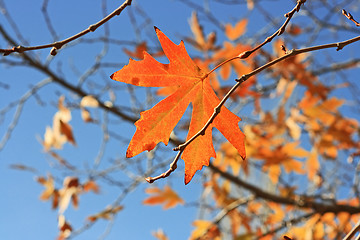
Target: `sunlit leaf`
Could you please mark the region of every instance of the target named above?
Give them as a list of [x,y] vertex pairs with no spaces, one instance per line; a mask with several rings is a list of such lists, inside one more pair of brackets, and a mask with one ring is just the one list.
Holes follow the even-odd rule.
[[[176,45],[166,37],[166,35],[156,28],[156,32],[163,49],[170,62],[169,64],[161,64],[145,52],[144,60],[140,61],[130,60],[129,64],[122,69],[114,73],[111,78],[115,80],[139,86],[150,87],[159,87],[178,86],[177,90],[167,98],[161,101],[151,109],[141,113],[141,118],[135,124],[137,129],[129,145],[127,152],[127,157],[132,157],[146,150],[150,151],[160,142],[167,144],[171,133],[191,102],[193,109],[187,140],[194,135],[201,129],[211,116],[214,108],[218,105],[219,101],[210,85],[207,76],[193,61],[187,53],[183,43]],[[244,137],[243,133],[239,129],[238,123],[241,119],[223,107],[220,113],[214,121],[207,129],[205,135],[197,138],[186,148],[182,155],[185,162],[185,184],[189,183],[197,170],[201,170],[203,166],[207,166],[211,157],[215,157],[215,152],[212,143],[212,128],[215,127],[235,146],[242,158],[245,158]]]

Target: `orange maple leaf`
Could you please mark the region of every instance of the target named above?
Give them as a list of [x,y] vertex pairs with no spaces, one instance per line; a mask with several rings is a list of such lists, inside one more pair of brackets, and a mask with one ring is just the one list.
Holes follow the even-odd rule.
[[163,207],[164,210],[175,207],[178,204],[184,204],[184,200],[180,197],[179,197],[177,193],[172,190],[170,186],[166,186],[165,185],[164,190],[162,190],[156,187],[145,189],[146,193],[151,194],[153,195],[143,201],[143,204],[148,205],[164,204]]
[[248,20],[246,19],[241,19],[234,27],[230,24],[226,24],[225,27],[225,33],[227,37],[231,40],[235,40],[241,36],[242,35],[243,35],[246,30],[246,28]]
[[[167,145],[172,131],[181,118],[190,103],[192,103],[192,117],[187,138],[188,139],[195,135],[205,124],[213,113],[214,109],[220,101],[211,87],[209,82],[208,75],[203,72],[194,62],[187,53],[183,41],[178,45],[174,44],[165,34],[155,27],[155,30],[164,52],[170,62],[169,64],[163,64],[157,61],[150,55],[144,51],[144,59],[140,61],[135,61],[130,58],[129,64],[113,74],[111,78],[115,80],[138,86],[151,87],[161,87],[176,86],[177,90],[165,99],[161,101],[152,108],[141,113],[141,118],[135,124],[137,129],[129,145],[126,155],[128,157],[132,157],[146,150],[151,151],[160,141]],[[238,151],[244,160],[245,157],[244,135],[239,128],[238,123],[241,119],[222,106],[220,113],[213,122],[207,129],[205,135],[197,137],[184,151],[182,157],[185,162],[185,184],[189,183],[196,171],[209,164],[209,159],[216,156],[212,143],[212,128],[215,127],[231,142]]]

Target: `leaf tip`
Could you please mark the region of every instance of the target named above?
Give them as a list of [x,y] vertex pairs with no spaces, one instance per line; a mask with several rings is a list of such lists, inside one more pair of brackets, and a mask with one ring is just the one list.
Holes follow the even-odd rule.
[[126,153],[126,157],[129,158],[133,157],[135,155],[132,153],[133,152],[128,149]]
[[185,174],[184,181],[185,185],[186,185],[191,181],[193,176],[192,176]]
[[155,32],[161,31],[158,27],[154,26]]

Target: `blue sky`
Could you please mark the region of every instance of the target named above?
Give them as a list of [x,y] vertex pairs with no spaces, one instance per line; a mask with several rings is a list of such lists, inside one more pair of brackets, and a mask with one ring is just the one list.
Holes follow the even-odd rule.
[[[35,176],[44,176],[49,172],[60,178],[65,176],[66,172],[52,168],[53,160],[44,153],[38,138],[42,138],[46,127],[51,125],[53,116],[57,110],[56,105],[58,97],[62,94],[75,103],[77,97],[56,85],[50,84],[40,89],[38,93],[44,105],[40,106],[36,98],[30,98],[24,106],[21,117],[11,137],[4,148],[0,152],[0,233],[1,239],[55,239],[58,233],[57,224],[57,210],[51,210],[51,203],[38,200],[43,187],[35,181]],[[198,217],[197,209],[189,204],[165,211],[159,206],[151,207],[145,206],[141,203],[147,196],[143,190],[149,185],[144,182],[132,193],[127,195],[121,203],[125,208],[116,217],[111,230],[106,239],[153,239],[151,232],[162,228],[171,240],[186,239],[192,230],[191,222]],[[191,36],[191,31],[188,23],[192,10],[177,1],[162,1],[134,0],[132,8],[138,7],[144,10],[152,22],[148,23],[145,18],[137,16],[137,24],[142,26],[143,30],[139,35],[134,29],[127,9],[120,15],[111,20],[110,28],[112,39],[138,41],[144,38],[149,40],[149,45],[154,46],[158,44],[152,25],[158,26],[171,40],[178,44],[184,36]],[[48,8],[52,23],[60,39],[66,38],[84,29],[102,18],[101,1],[75,1],[66,0],[59,2],[50,0]],[[78,110],[74,110],[71,123],[78,147],[66,144],[60,153],[72,164],[84,170],[92,166],[101,144],[102,132],[98,125],[83,123]],[[18,0],[4,0],[5,5],[25,38],[32,45],[46,44],[53,41],[41,13],[41,2]],[[82,43],[62,49],[50,64],[50,68],[76,86],[81,74],[89,68],[102,47],[100,43]],[[10,102],[16,101],[33,85],[44,79],[44,75],[31,69],[23,67],[6,67],[0,63],[0,82],[8,85],[9,89],[0,88],[1,110]],[[82,226],[88,215],[97,213],[116,200],[121,193],[118,189],[100,181],[101,194],[97,195],[92,193],[81,195],[79,209],[75,210],[71,205],[66,211],[66,216],[76,229]],[[212,2],[209,6],[212,13],[222,21],[234,23],[243,17],[249,17],[248,35],[257,34],[265,25],[270,33],[277,30],[257,12],[247,13],[246,5],[232,7]],[[161,181],[155,186],[171,185],[187,203],[197,203],[200,196],[202,172],[198,172],[192,182],[185,187],[183,183],[183,163],[181,162],[178,170],[169,178]],[[100,167],[105,168],[111,164],[111,160],[124,158],[127,146],[125,142],[114,140],[109,143]],[[262,7],[278,17],[274,21],[283,20],[282,16],[294,6],[293,1],[271,1],[263,3]],[[128,63],[128,58],[122,51],[122,46],[110,45],[104,61],[121,65]],[[108,221],[99,220],[92,228],[79,235],[76,239],[99,239],[108,226]],[[115,87],[126,88],[124,84],[111,82],[108,77],[119,68],[108,67],[90,77],[93,81],[98,81],[102,84],[107,83]],[[13,108],[0,123],[0,138],[4,135],[8,126],[11,122],[17,108]],[[112,129],[125,136],[132,136],[136,127],[121,123]],[[18,171],[10,168],[11,164],[24,164],[37,170],[36,174],[22,171]],[[201,22],[205,25],[204,32],[221,31],[202,15]],[[0,15],[0,24],[17,40],[16,34],[3,15]],[[129,94],[117,95],[117,103],[123,106],[130,106]],[[354,55],[359,47],[345,48],[341,54],[345,56]],[[49,49],[36,51],[42,62],[49,57]],[[108,13],[116,8],[122,1],[107,1]],[[87,35],[86,39],[96,38],[103,34],[103,26],[94,33]],[[100,119],[104,118],[101,111],[95,109],[91,112]],[[351,37],[350,33],[339,34],[339,39],[344,40]],[[186,44],[188,51],[195,55],[200,54]],[[0,37],[0,48],[6,48],[4,40]],[[326,37],[319,36],[318,42],[326,43]],[[300,23],[305,20],[301,16],[294,19]],[[225,38],[219,34],[218,43],[223,42]],[[93,87],[85,86],[89,92],[97,90]],[[142,154],[139,158],[146,160],[146,155]],[[171,160],[171,155],[163,154]],[[115,117],[109,116],[111,120],[115,121]]]

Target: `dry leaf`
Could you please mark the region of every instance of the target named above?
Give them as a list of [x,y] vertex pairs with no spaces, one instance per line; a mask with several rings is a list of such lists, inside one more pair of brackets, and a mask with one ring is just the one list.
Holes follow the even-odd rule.
[[80,107],[90,107],[95,108],[99,106],[99,103],[95,97],[90,95],[87,95],[82,98],[80,103]]
[[162,229],[158,229],[157,231],[152,233],[153,236],[159,240],[169,240],[169,239],[165,234]]

